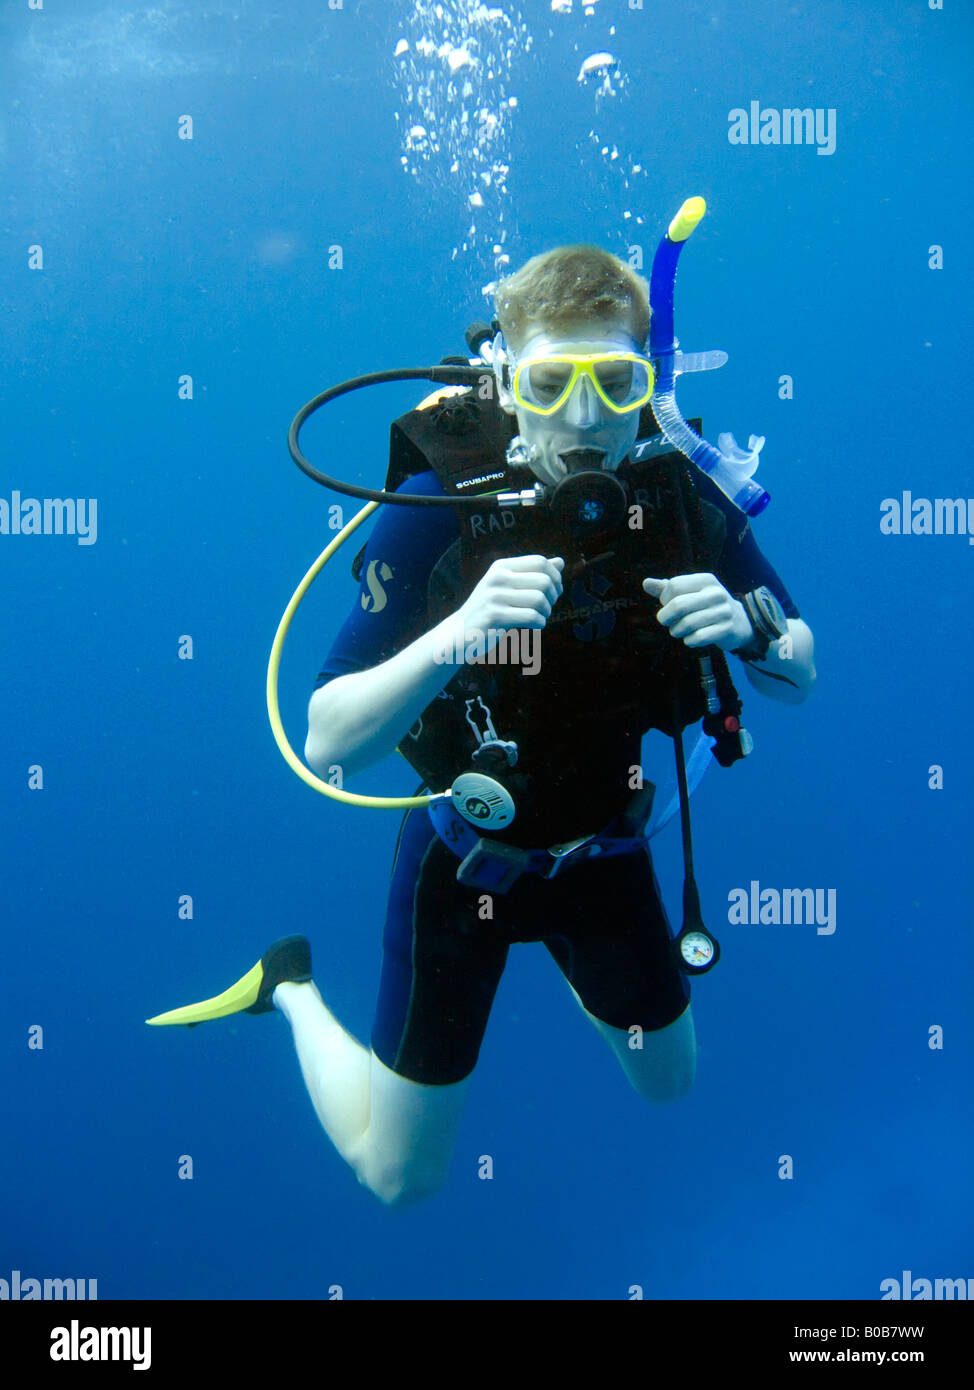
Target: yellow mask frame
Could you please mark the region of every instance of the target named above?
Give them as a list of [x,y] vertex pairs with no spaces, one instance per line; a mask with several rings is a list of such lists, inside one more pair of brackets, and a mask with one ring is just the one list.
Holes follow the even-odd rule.
[[[651,399],[656,384],[652,363],[644,356],[634,352],[611,351],[588,354],[545,354],[515,363],[511,389],[517,404],[534,414],[547,417],[561,409],[572,395],[580,378],[584,376],[590,381],[600,400],[615,414],[627,414],[640,409]],[[645,370],[646,376],[645,386],[639,390],[635,397],[622,404],[612,399],[598,373],[598,366],[611,366],[617,363],[631,363]],[[531,373],[549,365],[557,376],[563,377],[565,381],[557,383],[558,395],[551,404],[541,404],[531,393]]]

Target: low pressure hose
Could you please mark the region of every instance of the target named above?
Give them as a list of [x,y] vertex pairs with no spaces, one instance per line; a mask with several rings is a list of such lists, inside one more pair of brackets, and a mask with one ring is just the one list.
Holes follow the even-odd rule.
[[301,761],[288,741],[280,715],[278,692],[279,669],[284,642],[292,620],[311,584],[327,562],[339,548],[377,508],[379,503],[372,501],[360,510],[320,554],[295,591],[280,621],[272,646],[266,677],[266,701],[271,730],[282,756],[299,778],[315,791],[348,805],[387,809],[403,809],[429,805],[431,798],[427,795],[412,797],[382,797],[351,793],[331,785],[314,775]]

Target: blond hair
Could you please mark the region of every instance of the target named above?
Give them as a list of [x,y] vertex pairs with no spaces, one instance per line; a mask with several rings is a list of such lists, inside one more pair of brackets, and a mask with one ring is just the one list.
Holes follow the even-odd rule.
[[583,244],[559,247],[531,258],[524,266],[498,283],[494,295],[497,317],[508,346],[515,351],[522,346],[528,324],[537,323],[552,331],[571,329],[587,319],[626,319],[633,337],[641,348],[648,334],[651,314],[647,283],[619,258],[599,247]]

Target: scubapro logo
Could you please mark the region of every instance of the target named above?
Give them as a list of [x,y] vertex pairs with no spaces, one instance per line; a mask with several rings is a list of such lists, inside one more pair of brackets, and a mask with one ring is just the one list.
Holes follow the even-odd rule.
[[583,580],[576,580],[571,589],[570,600],[575,612],[570,616],[580,616],[584,613],[588,621],[573,623],[573,633],[579,641],[592,641],[608,636],[616,626],[616,615],[611,604],[605,602],[602,597],[610,587],[610,582],[602,575],[594,573],[588,577],[589,589]]
[[363,592],[361,596],[361,604],[364,611],[375,613],[384,610],[389,598],[383,585],[393,578],[393,571],[385,562],[373,560],[367,567],[364,578],[364,587],[368,588],[368,593]]

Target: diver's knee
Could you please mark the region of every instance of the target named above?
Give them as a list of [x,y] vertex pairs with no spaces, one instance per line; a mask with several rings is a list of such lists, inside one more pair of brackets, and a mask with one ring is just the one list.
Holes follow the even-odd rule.
[[687,1069],[649,1077],[629,1078],[634,1088],[641,1098],[653,1103],[667,1103],[684,1099],[692,1091],[695,1079],[695,1065],[691,1064]]
[[395,1189],[392,1193],[380,1192],[375,1194],[386,1208],[392,1210],[401,1210],[415,1206],[437,1194],[438,1188],[418,1187],[407,1186]]
[[447,1179],[469,1077],[457,1083],[434,1085],[415,1082],[391,1070],[373,1053],[371,1079],[371,1116],[368,1128],[353,1149],[345,1155],[359,1179],[385,1206],[399,1208],[410,1206],[438,1194]]
[[442,1189],[448,1177],[450,1150],[428,1152],[423,1156],[376,1150],[366,1142],[352,1163],[353,1169],[360,1184],[365,1187],[386,1207],[400,1209],[408,1207],[434,1196]]
[[387,1170],[381,1173],[359,1176],[359,1182],[368,1188],[387,1209],[403,1209],[414,1206],[436,1195],[444,1185],[446,1175],[424,1175],[398,1170]]

